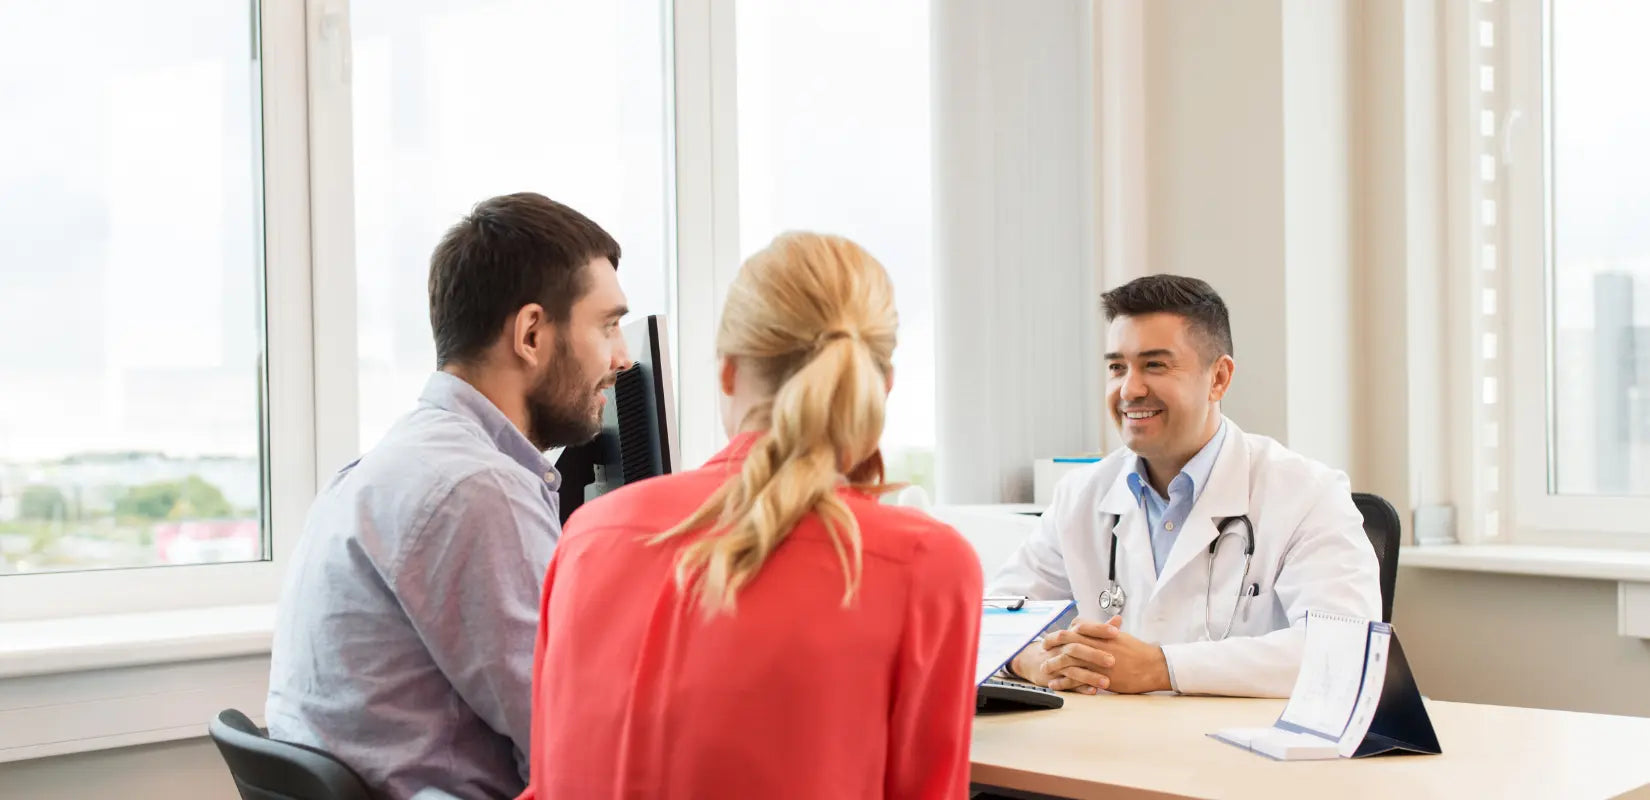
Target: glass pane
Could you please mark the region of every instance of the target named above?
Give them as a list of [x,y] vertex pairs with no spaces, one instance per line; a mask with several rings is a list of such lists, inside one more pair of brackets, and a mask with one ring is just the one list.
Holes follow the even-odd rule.
[[0,293],[0,573],[262,559],[260,466],[262,329],[258,67],[252,51],[252,4],[202,0],[119,3],[75,1],[0,5]]
[[612,233],[624,249],[618,274],[634,314],[668,313],[671,273],[667,224],[672,210],[666,111],[665,11],[659,0],[548,2],[544,0],[353,0],[352,23],[360,448],[367,449],[413,404],[435,364],[426,290],[429,254],[445,230],[484,198],[519,191],[536,191],[580,210]]
[[1552,146],[1555,255],[1554,271],[1555,489],[1561,494],[1650,495],[1650,223],[1650,102],[1643,90],[1643,77],[1650,74],[1650,50],[1642,46],[1642,32],[1650,29],[1650,5],[1637,0],[1561,0],[1553,4]]
[[844,0],[833,3],[744,1],[737,4],[740,250],[749,255],[784,230],[805,229],[844,235],[864,246],[891,272],[902,326],[895,357],[896,387],[890,395],[883,445],[891,479],[915,482],[933,490],[934,378],[929,22],[929,0]]

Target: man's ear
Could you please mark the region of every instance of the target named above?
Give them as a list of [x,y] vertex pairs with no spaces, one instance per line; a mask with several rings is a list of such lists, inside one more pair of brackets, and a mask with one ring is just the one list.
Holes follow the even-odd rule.
[[1231,356],[1222,354],[1213,365],[1213,378],[1209,398],[1211,402],[1219,402],[1230,388],[1235,371],[1235,361]]
[[737,375],[737,360],[729,355],[721,358],[720,381],[720,388],[723,395],[731,397],[734,393],[735,382]]
[[535,302],[524,306],[515,314],[509,327],[512,350],[527,366],[539,368],[547,361],[556,344],[555,337],[558,333],[553,325],[546,324],[548,319],[543,307]]

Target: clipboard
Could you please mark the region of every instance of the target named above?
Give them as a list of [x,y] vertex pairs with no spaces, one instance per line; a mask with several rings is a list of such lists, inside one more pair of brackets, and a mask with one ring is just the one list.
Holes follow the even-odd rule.
[[993,677],[1016,655],[1046,630],[1067,624],[1076,614],[1075,602],[1071,601],[1032,601],[1024,597],[987,597],[982,605],[982,626],[976,668],[976,712],[983,714],[1034,709],[1062,708],[1064,700],[1058,692],[1023,681],[1001,679]]
[[982,602],[982,619],[976,666],[976,686],[983,684],[995,674],[1027,645],[1049,628],[1061,625],[1075,613],[1075,602],[1070,600],[1042,601],[1013,598],[1014,603],[993,598]]

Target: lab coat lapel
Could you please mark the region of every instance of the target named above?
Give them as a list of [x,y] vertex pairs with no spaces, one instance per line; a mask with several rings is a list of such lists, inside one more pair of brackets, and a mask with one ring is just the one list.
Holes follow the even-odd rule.
[[1222,519],[1247,514],[1249,495],[1249,458],[1247,445],[1243,432],[1228,419],[1226,436],[1210,474],[1208,485],[1203,489],[1170,551],[1167,562],[1158,577],[1157,586],[1161,588],[1186,566],[1196,562],[1218,535],[1217,522]]
[[[1128,595],[1125,614],[1138,613],[1154,594],[1155,570],[1146,516],[1134,494],[1128,487],[1128,475],[1135,473],[1138,457],[1131,453],[1127,456],[1116,478],[1100,505],[1100,516],[1115,515],[1117,521],[1112,527],[1112,534],[1118,537],[1118,579]],[[1098,542],[1103,559],[1109,557],[1110,541]],[[1105,575],[1107,564],[1101,563],[1101,576]]]

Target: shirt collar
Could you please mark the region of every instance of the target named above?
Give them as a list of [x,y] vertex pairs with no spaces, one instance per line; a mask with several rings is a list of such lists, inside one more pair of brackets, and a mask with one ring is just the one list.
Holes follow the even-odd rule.
[[554,467],[514,424],[484,395],[464,379],[443,371],[436,371],[428,379],[420,397],[421,403],[465,417],[477,423],[500,450],[527,469],[542,477],[552,490],[559,490],[560,476]]
[[[1176,478],[1185,477],[1192,483],[1192,502],[1194,506],[1206,485],[1224,441],[1228,429],[1224,417],[1216,433],[1193,458],[1188,461]],[[1146,459],[1137,456],[1135,471],[1128,476],[1128,483],[1137,503],[1144,501],[1145,493],[1149,491],[1155,493],[1155,489],[1151,486],[1146,471]]]

